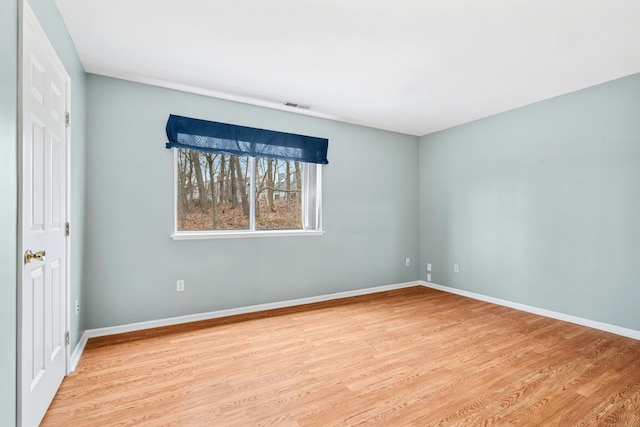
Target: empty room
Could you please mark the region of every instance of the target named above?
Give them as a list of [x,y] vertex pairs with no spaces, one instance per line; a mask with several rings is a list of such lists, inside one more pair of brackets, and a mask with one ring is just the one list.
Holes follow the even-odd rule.
[[0,426],[188,425],[193,426],[394,426],[469,425],[640,426],[640,4],[637,0],[405,1],[4,0],[0,5],[0,317]]

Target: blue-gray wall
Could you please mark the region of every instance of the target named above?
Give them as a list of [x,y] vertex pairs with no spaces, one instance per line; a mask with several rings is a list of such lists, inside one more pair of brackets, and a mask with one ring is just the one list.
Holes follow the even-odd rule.
[[18,0],[2,0],[0,4],[0,181],[0,426],[13,426],[16,421],[16,351],[17,347],[16,334],[17,323],[16,310],[17,220],[17,73],[18,51]]
[[[447,286],[624,327],[640,330],[640,133],[640,74],[631,76],[422,137],[420,144],[420,210],[421,278],[426,279],[426,262],[433,264],[432,281]],[[453,273],[453,263],[459,263],[460,273]]]
[[[305,297],[415,280],[418,275],[417,259],[418,251],[418,138],[286,112],[252,106],[89,74],[89,114],[88,131],[91,142],[87,148],[87,225],[86,267],[90,278],[85,284],[89,329]],[[324,236],[182,241],[172,241],[174,169],[173,152],[164,148],[166,121],[170,113],[244,125],[329,138],[329,162],[323,173],[323,210]],[[176,279],[185,279],[186,292],[176,293]],[[406,256],[415,260],[409,268],[404,265]]]

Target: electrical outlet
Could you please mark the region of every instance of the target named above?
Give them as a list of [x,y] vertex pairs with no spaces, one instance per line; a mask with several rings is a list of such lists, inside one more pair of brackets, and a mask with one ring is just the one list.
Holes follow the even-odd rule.
[[406,266],[410,266],[410,262],[411,262],[410,258],[406,258],[405,263]]
[[454,264],[454,272],[457,273],[459,272],[459,266],[458,264]]
[[427,282],[431,282],[431,275],[429,272],[427,275]]
[[428,272],[432,271],[432,265],[431,263],[427,263],[427,271],[430,271]]
[[75,312],[76,316],[79,315],[80,308],[79,301],[80,300],[75,300]]
[[177,280],[177,289],[176,287],[177,292],[180,292],[184,291],[185,287],[184,286],[184,280]]

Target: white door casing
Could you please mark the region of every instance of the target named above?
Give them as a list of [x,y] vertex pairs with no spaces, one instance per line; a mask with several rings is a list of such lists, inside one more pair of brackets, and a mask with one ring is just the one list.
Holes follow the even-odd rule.
[[[23,0],[21,36],[20,150],[20,193],[19,283],[18,296],[19,328],[18,332],[19,346],[18,416],[19,424],[24,427],[37,426],[41,421],[63,378],[67,373],[69,356],[67,334],[69,321],[68,312],[69,283],[68,278],[69,245],[65,227],[69,219],[69,135],[68,118],[71,82],[69,76],[26,1]],[[25,254],[28,250],[43,255],[40,259],[26,260]]]

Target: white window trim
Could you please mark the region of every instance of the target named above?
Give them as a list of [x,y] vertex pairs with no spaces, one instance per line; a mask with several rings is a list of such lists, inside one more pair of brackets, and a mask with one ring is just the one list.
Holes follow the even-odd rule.
[[[170,235],[173,240],[195,240],[218,239],[253,238],[274,237],[311,236],[321,236],[326,233],[322,228],[322,170],[321,165],[317,165],[316,174],[316,182],[318,199],[316,203],[316,214],[318,217],[318,230],[293,229],[271,230],[255,230],[255,207],[254,202],[250,204],[250,230],[229,230],[181,231],[177,230],[178,218],[177,219],[178,169],[177,163],[178,157],[177,149],[173,149],[173,159],[174,169],[173,224],[174,230]],[[250,183],[250,194],[251,200],[255,200],[256,183],[255,180],[255,173],[252,173]],[[249,156],[249,166],[250,170],[255,170],[255,158]],[[305,192],[306,185],[303,185],[303,193]],[[307,196],[303,194],[303,198]]]
[[222,231],[181,231],[173,233],[171,236],[174,240],[191,240],[214,239],[254,238],[271,237],[311,236],[321,236],[325,234],[325,230],[259,230],[255,231],[245,230],[226,230]]

